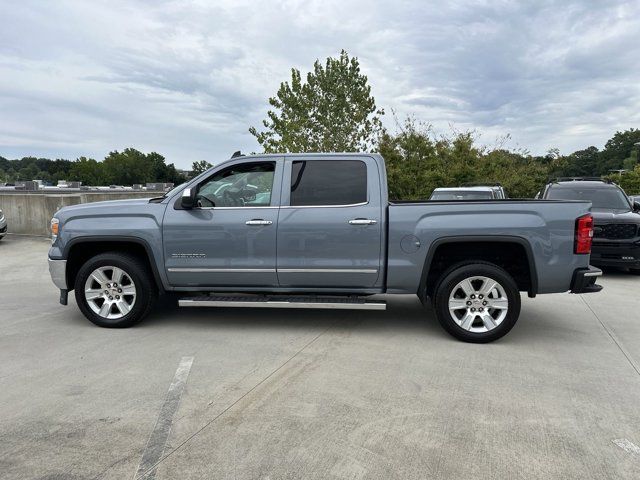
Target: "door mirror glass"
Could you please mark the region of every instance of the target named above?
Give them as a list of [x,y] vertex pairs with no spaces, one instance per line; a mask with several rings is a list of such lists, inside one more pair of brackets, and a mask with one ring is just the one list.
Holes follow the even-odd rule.
[[637,212],[640,212],[640,202],[636,201],[634,201],[633,204],[633,210]]
[[192,209],[194,206],[195,195],[192,193],[194,189],[188,188],[183,191],[181,199],[181,204],[182,208],[187,209]]

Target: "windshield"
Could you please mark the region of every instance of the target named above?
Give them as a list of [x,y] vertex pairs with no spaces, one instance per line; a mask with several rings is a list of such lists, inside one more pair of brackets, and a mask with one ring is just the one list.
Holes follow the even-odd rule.
[[603,188],[580,188],[576,186],[576,188],[559,187],[550,187],[546,198],[551,199],[576,200],[586,200],[592,202],[592,208],[603,210],[630,210],[630,205],[624,193],[619,189],[615,187]]
[[493,197],[492,192],[488,191],[464,191],[443,191],[433,192],[429,200],[473,200],[492,199]]

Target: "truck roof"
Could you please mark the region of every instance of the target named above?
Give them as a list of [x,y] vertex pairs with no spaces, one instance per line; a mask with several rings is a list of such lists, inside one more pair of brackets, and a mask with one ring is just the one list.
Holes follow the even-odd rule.
[[551,185],[557,188],[610,188],[614,188],[617,186],[613,183],[599,180],[568,180],[564,181],[551,182]]
[[241,157],[248,159],[253,158],[276,157],[283,157],[287,158],[294,157],[310,157],[323,158],[346,157],[361,157],[365,156],[374,157],[378,157],[381,155],[377,153],[357,152],[309,152],[305,153],[269,153],[242,155],[237,155],[226,160],[236,159]]
[[439,187],[434,189],[434,191],[442,192],[453,191],[477,191],[492,192],[498,187],[482,186],[468,186],[464,187]]

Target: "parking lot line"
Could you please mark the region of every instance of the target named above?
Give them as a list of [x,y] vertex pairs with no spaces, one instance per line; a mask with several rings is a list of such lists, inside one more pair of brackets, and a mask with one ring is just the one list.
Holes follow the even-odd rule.
[[148,479],[155,478],[156,466],[163,454],[167,439],[169,435],[174,416],[178,408],[182,394],[195,357],[182,357],[166,396],[165,401],[160,411],[154,428],[151,434],[134,478],[144,478]]
[[140,478],[150,479],[155,475],[156,467],[165,460],[172,454],[184,447],[190,441],[197,436],[246,397],[267,381],[297,357],[305,350],[313,344],[336,324],[334,322],[318,334],[298,350],[291,356],[238,398],[226,407],[219,413],[208,421],[200,428],[190,435],[183,441],[162,458],[157,460],[154,464],[150,464],[148,469],[153,469],[153,476],[140,476],[140,467],[134,480]]
[[640,369],[632,357],[618,340],[615,335],[611,330],[597,314],[591,306],[584,297],[583,294],[579,296],[591,312],[601,325],[605,331],[621,352],[638,375],[640,375]]
[[640,455],[640,447],[639,447],[627,439],[623,438],[621,439],[616,439],[612,440],[613,443],[622,449],[626,451],[631,454]]

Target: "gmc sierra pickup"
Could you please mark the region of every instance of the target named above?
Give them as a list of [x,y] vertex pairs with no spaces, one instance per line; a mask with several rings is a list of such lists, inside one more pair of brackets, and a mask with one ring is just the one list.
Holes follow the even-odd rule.
[[416,294],[424,303],[432,303],[439,322],[452,335],[467,342],[488,342],[501,337],[513,327],[520,313],[520,291],[530,295],[570,291],[574,293],[596,292],[602,288],[594,282],[601,271],[589,265],[593,221],[589,201],[525,200],[498,200],[390,202],[387,197],[386,173],[383,158],[376,154],[286,154],[276,155],[235,156],[158,198],[91,203],[62,208],[51,221],[53,241],[49,254],[49,268],[54,283],[60,290],[60,302],[66,306],[68,292],[74,289],[77,306],[89,320],[102,327],[128,327],[148,314],[157,295],[168,292],[179,293],[179,306],[385,309],[385,301],[367,298],[375,294]]

